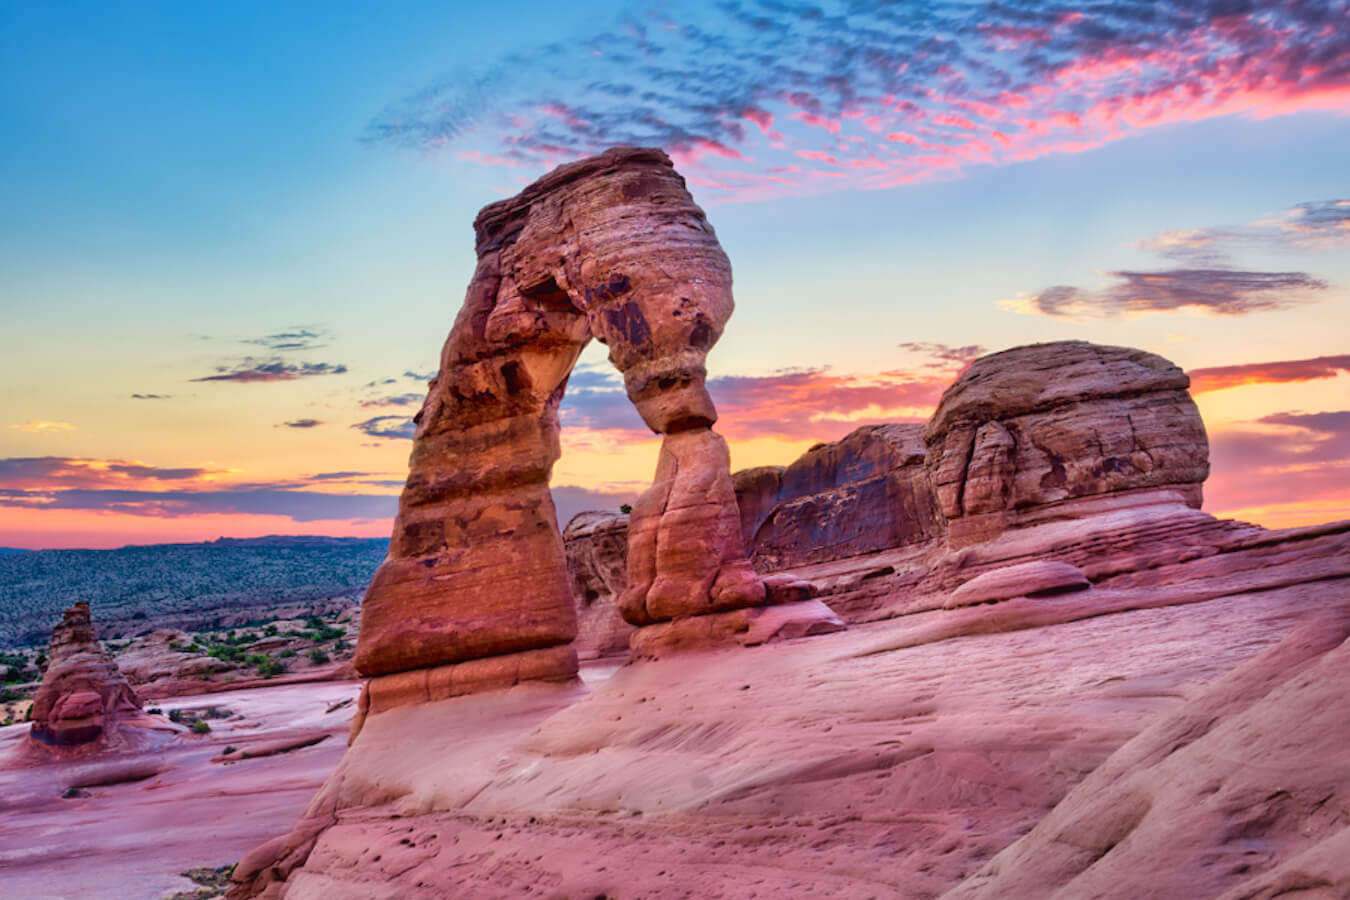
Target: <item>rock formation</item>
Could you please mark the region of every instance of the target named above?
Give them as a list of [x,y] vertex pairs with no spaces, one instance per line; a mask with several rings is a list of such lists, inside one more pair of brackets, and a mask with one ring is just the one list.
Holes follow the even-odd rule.
[[933,540],[942,534],[943,525],[924,465],[923,426],[892,424],[863,426],[835,443],[818,445],[780,472],[771,501],[767,489],[773,470],[758,469],[739,475],[738,483],[746,488],[738,494],[754,562],[764,571],[773,571]]
[[629,516],[621,513],[595,511],[578,513],[562,531],[572,591],[576,604],[578,624],[575,648],[580,659],[626,653],[634,627],[625,621],[619,613],[618,601],[627,587],[627,540]]
[[72,747],[115,742],[115,733],[122,720],[136,716],[142,704],[134,690],[122,675],[112,657],[97,641],[91,621],[89,603],[81,601],[66,610],[52,634],[48,667],[33,702],[30,740],[54,747]]
[[773,600],[745,557],[725,442],[711,430],[717,414],[705,387],[705,358],[732,312],[731,267],[708,223],[664,153],[656,150],[619,149],[559,168],[512,198],[485,207],[475,222],[478,264],[417,422],[408,476],[387,558],[375,574],[364,601],[355,665],[371,682],[370,710],[524,680],[574,677],[576,616],[547,479],[560,452],[558,410],[571,368],[592,336],[606,345],[644,422],[664,438],[654,484],[635,504],[628,534],[627,585],[617,604],[627,622],[644,625],[747,607]]
[[1208,468],[1208,446],[1203,423],[1187,391],[1189,380],[1182,370],[1161,357],[1143,351],[1074,341],[1020,347],[980,358],[947,390],[926,428],[927,463],[942,515],[948,522],[950,542],[959,546],[992,537],[1009,527],[1025,523],[1082,516],[1100,508],[1154,502],[1164,495],[1199,509]]

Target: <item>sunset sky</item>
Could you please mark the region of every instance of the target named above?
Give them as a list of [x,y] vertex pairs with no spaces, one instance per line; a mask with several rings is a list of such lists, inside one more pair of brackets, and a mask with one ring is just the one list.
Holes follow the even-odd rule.
[[[623,142],[665,147],[709,216],[735,267],[737,310],[708,364],[734,467],[783,463],[866,422],[926,419],[946,384],[976,355],[1027,343],[1075,338],[1147,348],[1187,369],[1211,439],[1207,511],[1278,527],[1350,517],[1350,3],[1336,2],[885,3],[748,0],[614,4],[458,4],[222,4],[5,4],[0,23],[0,547],[101,547],[275,533],[387,536],[410,449],[410,426],[474,266],[471,221],[481,205],[514,192],[553,166]],[[650,481],[658,444],[631,409],[599,346],[587,348],[564,405],[564,454],[553,474],[561,514],[628,501]]]

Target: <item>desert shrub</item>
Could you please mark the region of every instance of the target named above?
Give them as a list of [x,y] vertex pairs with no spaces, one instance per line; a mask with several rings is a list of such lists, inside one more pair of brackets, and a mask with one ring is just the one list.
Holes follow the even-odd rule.
[[186,717],[183,711],[179,709],[169,710],[168,717],[170,721],[179,724],[183,723]]
[[198,734],[208,734],[211,730],[210,725],[205,720],[199,719],[193,723],[192,728],[193,733]]
[[252,666],[260,666],[268,662],[268,657],[264,654],[248,654],[244,659],[245,664]]
[[632,510],[631,504],[620,504],[619,511],[623,514],[630,514]]
[[329,663],[331,659],[327,653],[320,649],[316,648],[308,654],[311,662],[316,665]]
[[276,660],[267,660],[257,666],[257,673],[265,678],[270,678],[285,672],[286,668],[284,664]]
[[290,648],[286,648],[279,652],[278,656],[282,658],[290,658],[296,656],[296,651]]
[[278,627],[274,624],[268,624],[264,629],[264,634],[267,636],[276,636],[278,633]]

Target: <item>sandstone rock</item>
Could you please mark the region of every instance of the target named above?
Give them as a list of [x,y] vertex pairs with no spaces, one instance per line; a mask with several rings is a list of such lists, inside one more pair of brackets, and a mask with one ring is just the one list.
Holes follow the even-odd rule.
[[733,486],[741,519],[742,537],[746,548],[753,548],[755,535],[778,501],[785,466],[765,466],[741,470],[732,473]]
[[[816,446],[782,471],[771,510],[761,516],[752,516],[747,524],[756,524],[749,544],[757,566],[766,571],[827,561],[930,540],[941,536],[943,526],[925,467],[921,425],[891,424],[861,427],[837,442]],[[741,478],[747,493],[738,493],[744,520],[748,511],[763,508],[766,477],[750,478]]]
[[579,660],[627,652],[629,637],[633,629],[619,614],[618,599],[627,587],[627,540],[629,515],[599,511],[577,513],[564,529],[563,538],[568,568],[577,609],[578,631],[574,644]]
[[88,602],[80,601],[65,611],[51,638],[48,667],[33,702],[30,740],[57,747],[73,747],[107,741],[122,719],[133,717],[140,711],[141,703],[134,690],[122,675],[112,657],[97,641],[91,621]]
[[1048,561],[1033,561],[988,571],[964,583],[954,590],[946,606],[952,608],[1020,597],[1066,593],[1090,588],[1090,583],[1079,568],[1068,563]]
[[1056,806],[1036,828],[947,895],[954,900],[1042,898],[1052,896],[1134,898],[1146,883],[1149,896],[1248,898],[1350,896],[1350,825],[1350,758],[1345,753],[1345,727],[1350,718],[1350,697],[1343,688],[1350,673],[1350,616],[1343,605],[1312,616],[1275,647],[1211,685],[1118,750]]
[[[355,666],[368,677],[565,645],[575,638],[577,622],[547,479],[560,451],[557,412],[571,368],[591,336],[610,346],[610,360],[623,374],[627,393],[648,426],[665,437],[656,482],[634,509],[630,531],[629,578],[619,608],[634,624],[763,602],[766,593],[745,560],[724,443],[710,429],[717,416],[706,389],[704,360],[732,312],[731,268],[711,228],[663,152],[627,148],[560,167],[510,199],[485,207],[475,222],[478,263],[462,309],[441,352],[440,370],[418,415],[410,468],[387,558],[373,578],[364,603]],[[564,660],[553,678],[573,675]]]
[[116,662],[123,675],[144,699],[166,696],[181,692],[192,684],[201,682],[214,676],[233,671],[235,667],[226,661],[199,653],[192,653],[170,646],[175,644],[185,648],[193,643],[192,635],[174,629],[159,629],[133,640],[118,653]]
[[1208,468],[1208,446],[1203,423],[1187,391],[1187,375],[1163,358],[1140,350],[1072,341],[1021,347],[979,358],[946,392],[925,430],[927,464],[942,514],[949,521],[949,539],[956,546],[990,538],[1012,525],[1085,514],[1091,508],[1083,503],[1109,495],[1140,494],[1150,503],[1163,493],[1198,509]]

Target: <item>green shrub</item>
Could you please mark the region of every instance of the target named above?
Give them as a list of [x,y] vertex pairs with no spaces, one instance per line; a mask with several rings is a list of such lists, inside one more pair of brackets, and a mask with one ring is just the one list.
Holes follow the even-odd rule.
[[265,678],[270,678],[285,672],[286,668],[284,664],[276,660],[267,660],[257,666],[257,673]]
[[296,656],[296,650],[289,648],[287,648],[279,652],[278,656],[282,658],[290,658]]
[[193,733],[198,734],[208,734],[211,730],[210,725],[204,720],[198,719],[193,723],[192,728]]
[[309,658],[312,663],[318,665],[330,663],[331,659],[327,653],[317,648],[310,651]]

